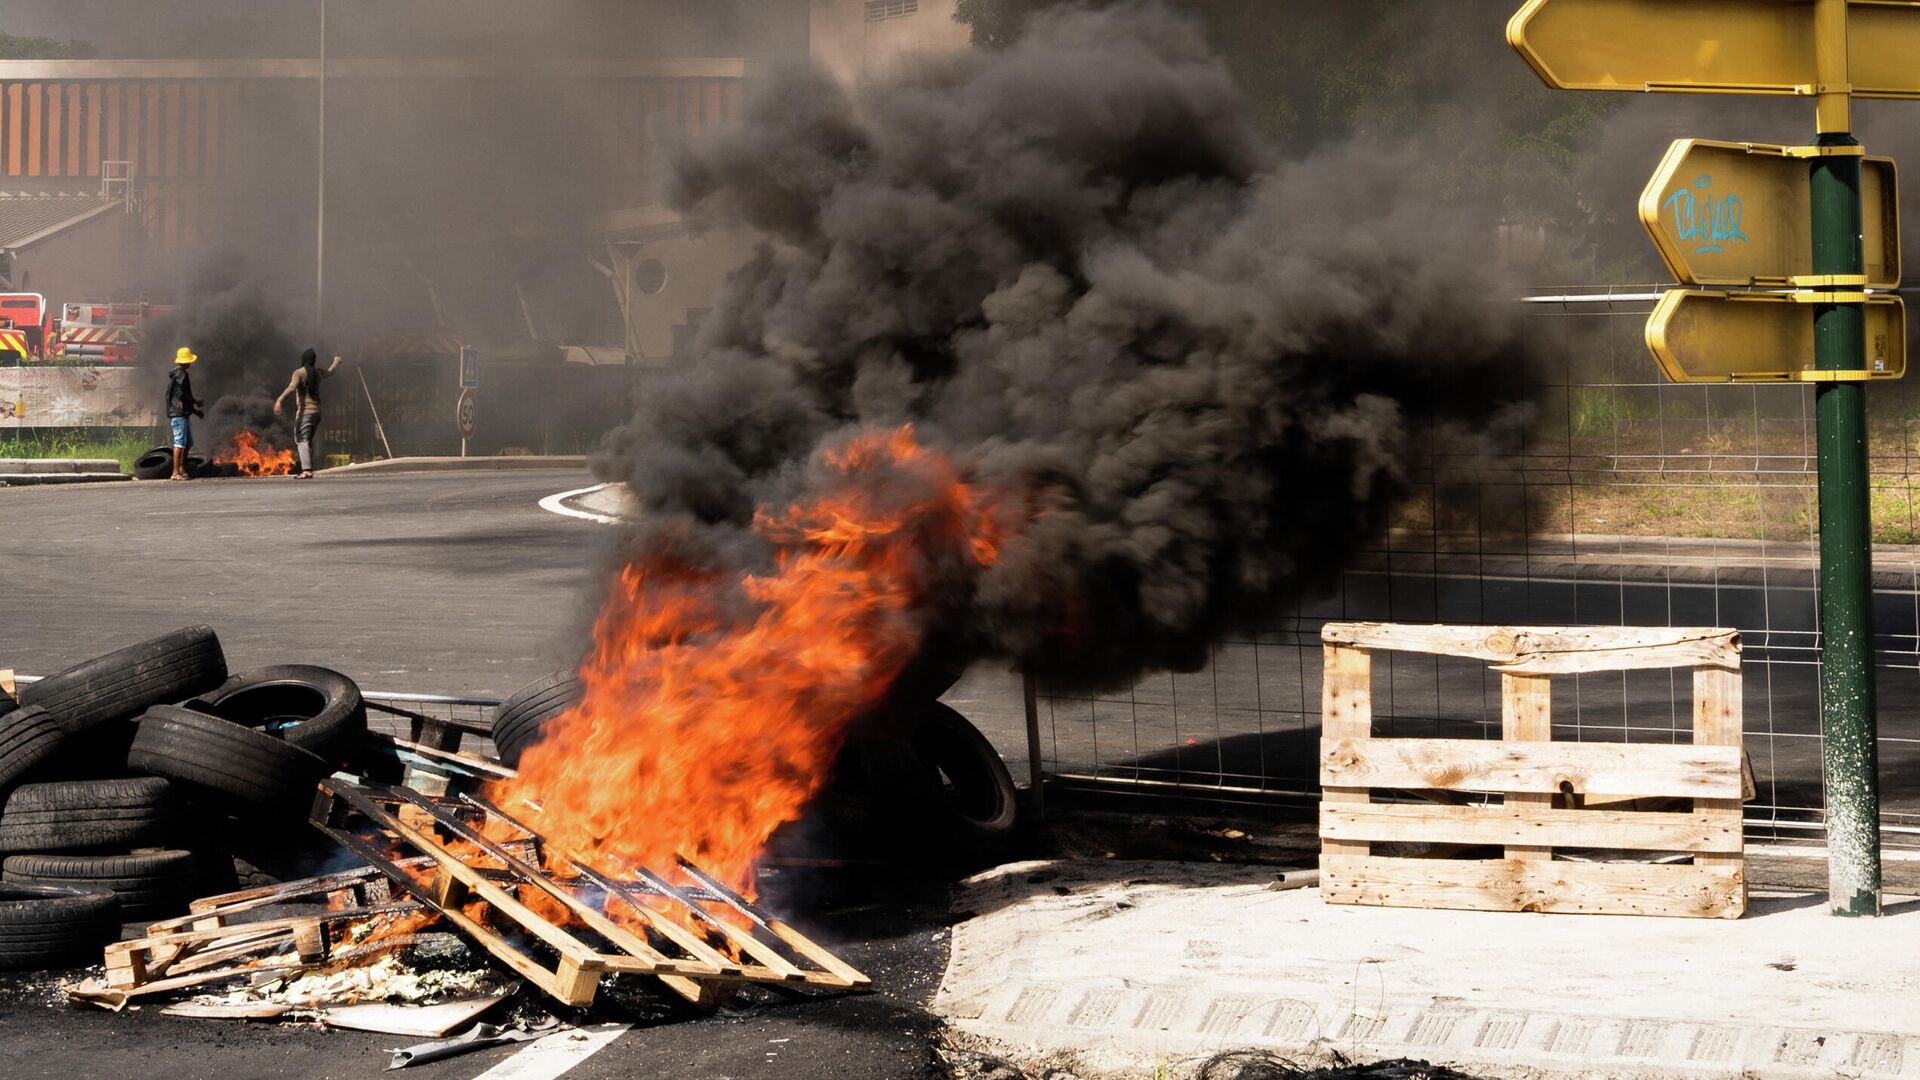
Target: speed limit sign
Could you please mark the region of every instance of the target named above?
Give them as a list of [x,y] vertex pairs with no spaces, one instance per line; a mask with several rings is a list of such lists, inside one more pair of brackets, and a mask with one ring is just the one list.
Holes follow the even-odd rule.
[[459,435],[464,440],[472,438],[475,432],[477,417],[477,398],[472,389],[462,391],[457,405],[456,416]]

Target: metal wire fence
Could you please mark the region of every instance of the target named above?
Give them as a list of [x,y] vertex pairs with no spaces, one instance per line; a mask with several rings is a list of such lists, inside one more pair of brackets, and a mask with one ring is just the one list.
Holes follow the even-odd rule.
[[[1664,382],[1643,342],[1643,325],[1661,286],[1639,289],[1545,289],[1525,303],[1536,366],[1517,374],[1533,417],[1522,447],[1493,465],[1428,452],[1414,466],[1413,495],[1378,542],[1359,552],[1330,593],[1220,643],[1198,672],[1153,674],[1124,692],[1092,697],[1038,694],[1042,770],[1061,791],[1117,790],[1220,802],[1312,799],[1317,793],[1321,627],[1333,619],[1470,624],[1730,625],[1742,631],[1745,738],[1759,794],[1747,807],[1749,831],[1758,836],[1817,839],[1822,819],[1814,394],[1808,385],[1681,385]],[[1916,548],[1915,455],[1920,396],[1902,382],[1869,389],[1883,825],[1887,843],[1920,846],[1920,550]],[[1390,653],[1375,658],[1375,733],[1385,736],[1484,737],[1500,733],[1499,679],[1477,661]],[[1691,741],[1690,681],[1685,671],[1636,671],[1555,678],[1554,738],[1628,743]]]

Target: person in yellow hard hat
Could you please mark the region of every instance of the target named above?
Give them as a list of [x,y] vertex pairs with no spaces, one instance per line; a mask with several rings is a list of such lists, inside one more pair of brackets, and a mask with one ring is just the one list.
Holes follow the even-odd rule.
[[187,452],[193,445],[191,416],[204,416],[202,409],[205,402],[193,396],[189,368],[198,358],[189,348],[182,346],[176,351],[175,366],[170,375],[166,398],[166,407],[172,434],[172,448],[173,468],[170,480],[189,480],[185,465]]

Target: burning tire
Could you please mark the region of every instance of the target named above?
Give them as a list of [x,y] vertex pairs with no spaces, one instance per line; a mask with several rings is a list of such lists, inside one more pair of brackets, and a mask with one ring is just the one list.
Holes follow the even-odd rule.
[[132,769],[177,782],[192,794],[253,817],[261,811],[294,819],[305,813],[312,801],[314,785],[332,770],[323,758],[273,735],[194,710],[170,706],[156,706],[141,717],[127,760]]
[[944,867],[971,868],[999,860],[1018,837],[1020,800],[1011,776],[993,745],[964,716],[937,700],[901,713],[883,730],[864,733],[852,748],[859,756],[861,780],[878,807],[874,820],[896,858]]
[[497,708],[492,721],[491,735],[501,760],[510,767],[516,767],[524,750],[539,742],[544,723],[577,704],[585,690],[575,671],[568,670],[552,673],[525,686]]
[[120,920],[130,922],[165,918],[183,912],[196,889],[198,868],[192,853],[180,850],[149,849],[128,854],[79,855],[59,854],[29,854],[9,856],[0,867],[0,881],[17,885],[63,886],[76,889],[109,890],[118,900]]
[[213,629],[202,625],[178,630],[92,659],[22,688],[20,704],[43,707],[67,732],[77,734],[110,722],[131,719],[153,705],[176,702],[218,687],[227,677],[226,659]]
[[338,765],[352,755],[367,730],[367,712],[358,686],[344,674],[321,667],[301,665],[278,665],[236,676],[210,694],[195,709],[249,728],[258,728]]
[[0,809],[0,854],[128,848],[161,840],[176,823],[169,782],[156,776],[140,778],[24,784],[14,790]]
[[85,960],[99,961],[98,949],[118,935],[118,900],[110,890],[0,882],[0,970],[35,970]]
[[57,755],[67,744],[67,735],[51,714],[38,707],[22,707],[0,717],[0,795],[10,792],[22,781]]

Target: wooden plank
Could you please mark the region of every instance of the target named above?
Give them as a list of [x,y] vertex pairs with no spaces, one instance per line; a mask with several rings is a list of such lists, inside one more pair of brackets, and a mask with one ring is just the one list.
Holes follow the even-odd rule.
[[1742,868],[1675,864],[1594,863],[1524,860],[1465,861],[1322,855],[1320,889],[1328,903],[1424,908],[1737,918],[1745,911],[1745,888]]
[[1710,813],[1640,813],[1623,811],[1523,808],[1495,805],[1439,806],[1422,803],[1374,803],[1362,806],[1322,806],[1319,831],[1324,838],[1359,841],[1496,845],[1531,845],[1673,852],[1736,852],[1742,849],[1741,821]]
[[1565,627],[1424,625],[1348,622],[1327,624],[1322,631],[1323,642],[1367,648],[1467,657],[1491,661],[1502,673],[1545,674],[1708,665],[1733,668],[1738,666],[1739,638],[1737,630],[1720,628]]
[[[1695,798],[1694,810],[1728,823],[1737,831],[1741,827],[1744,799],[1748,788],[1745,755],[1741,752],[1743,708],[1741,676],[1738,671],[1701,667],[1693,672],[1694,740],[1696,745],[1726,746],[1741,753],[1741,790],[1726,798]],[[1743,851],[1737,850],[1731,853],[1698,855],[1693,862],[1699,866],[1740,868],[1744,861]]]
[[1740,749],[1726,746],[1577,743],[1532,743],[1445,739],[1392,739],[1322,738],[1320,779],[1323,786],[1409,789],[1428,788],[1497,792],[1586,794],[1738,799],[1741,788]]
[[[1501,678],[1502,692],[1502,731],[1504,740],[1524,742],[1551,742],[1551,680],[1545,675],[1502,674]],[[1514,793],[1506,796],[1505,802],[1511,812],[1523,817],[1534,810],[1551,809],[1555,795],[1543,793]],[[1550,846],[1509,844],[1504,852],[1508,859],[1551,859]]]
[[[1371,656],[1363,650],[1334,644],[1323,645],[1322,730],[1323,740],[1368,740],[1371,735]],[[1328,785],[1323,775],[1322,805],[1356,805],[1369,803],[1371,796],[1364,786]],[[1323,854],[1361,856],[1369,854],[1371,847],[1363,842],[1335,840],[1322,842]]]

